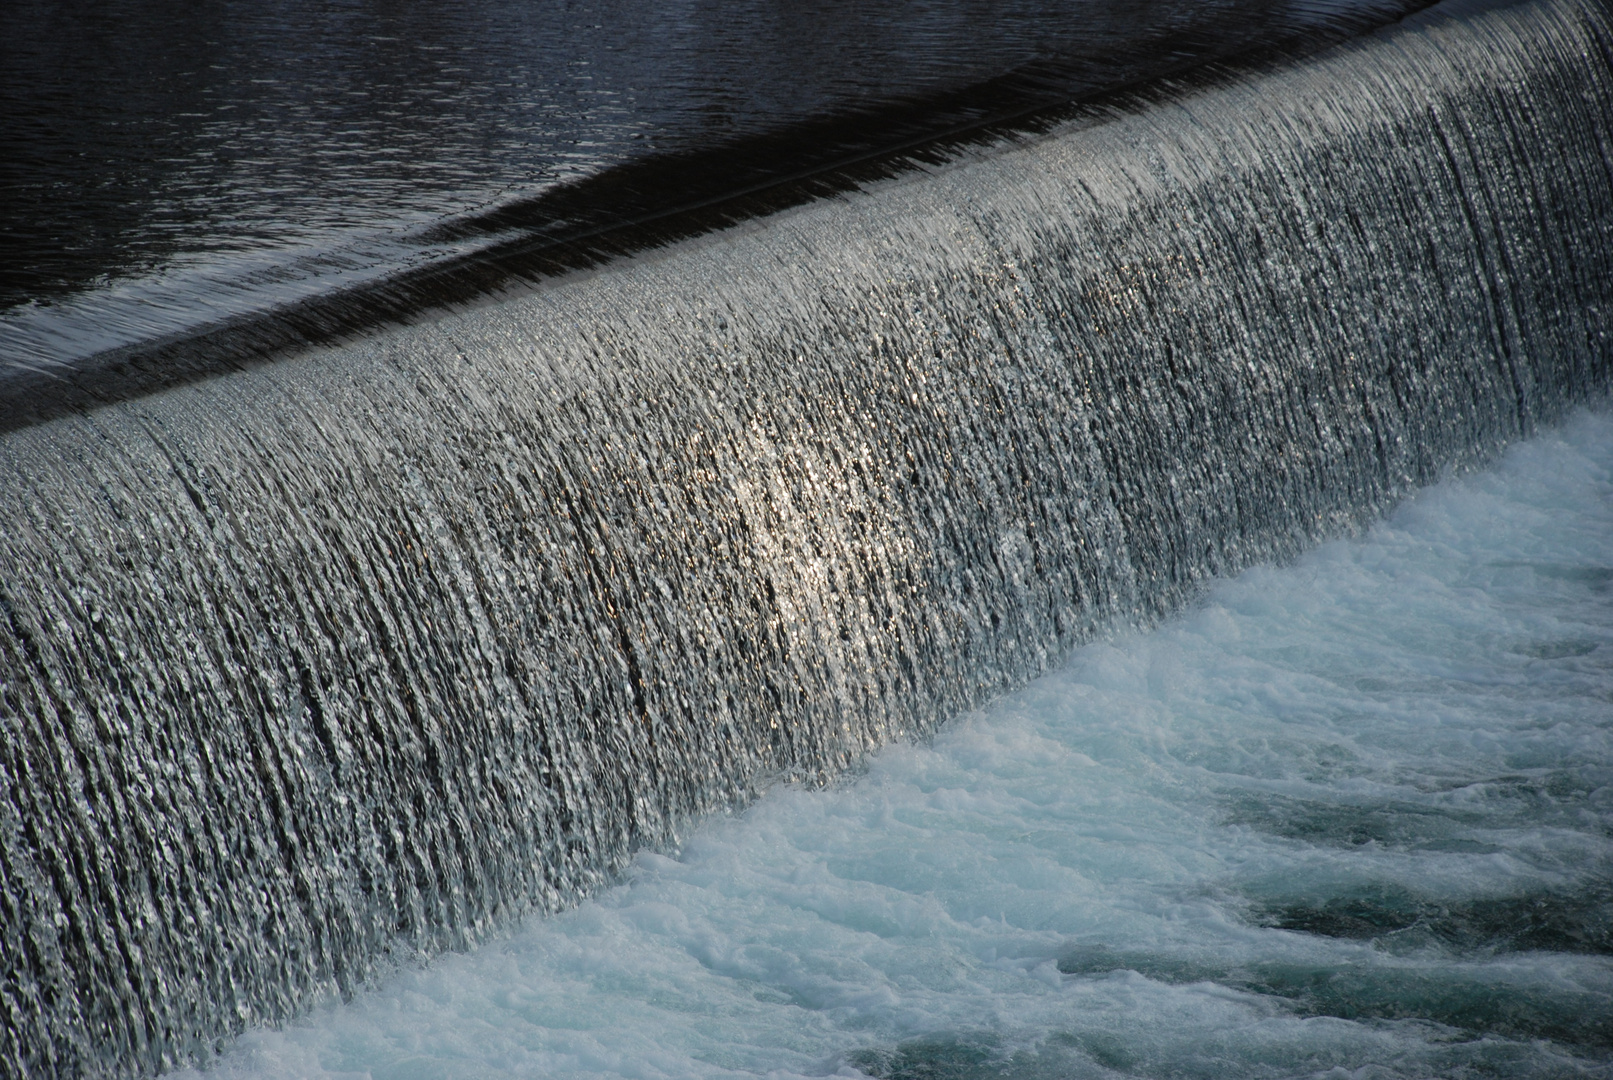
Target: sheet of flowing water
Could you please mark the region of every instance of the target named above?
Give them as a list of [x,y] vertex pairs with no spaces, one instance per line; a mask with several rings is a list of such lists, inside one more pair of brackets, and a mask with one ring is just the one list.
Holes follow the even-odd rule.
[[[150,1074],[206,1058],[219,1039],[300,1016],[323,995],[366,987],[386,956],[439,953],[498,938],[524,913],[561,910],[620,876],[637,850],[671,850],[697,817],[748,804],[770,777],[838,775],[874,751],[1018,687],[1117,622],[1177,611],[1206,581],[1340,535],[1458,463],[1479,460],[1607,389],[1613,241],[1608,9],[1598,0],[1467,1],[1323,54],[1070,123],[481,307],[19,427],[0,437],[0,1074],[65,1076]],[[1434,910],[1445,938],[1516,916],[1525,942],[1589,933],[1526,890],[1437,911],[1422,893],[1258,899],[1248,918],[1357,935]],[[1333,1013],[1360,1007],[1349,985],[1210,955],[1158,967],[1133,944],[1093,954],[1089,930],[1054,925],[1043,953],[1080,983],[1132,967]],[[902,1040],[953,1032],[953,1061],[986,1052],[977,985],[959,998],[969,1023],[933,1007],[908,1031],[866,1011],[864,1035],[810,1041],[795,1064],[806,1069],[867,1049],[869,1069],[936,1071]],[[1566,1007],[1502,998],[1480,1028],[1556,1032]],[[1229,796],[1221,812],[1270,831],[1270,816]]]
[[829,790],[778,789],[740,816],[708,820],[674,856],[640,854],[625,881],[574,911],[528,924],[481,949],[395,974],[377,988],[280,1031],[247,1034],[219,1064],[220,1075],[370,1077],[845,1075],[892,1077],[1613,1075],[1613,413],[1585,414],[1510,453],[1496,468],[1428,489],[1363,536],[1216,584],[1201,603],[1167,626],[1086,646],[1062,669],[920,744],[887,748],[856,781]]

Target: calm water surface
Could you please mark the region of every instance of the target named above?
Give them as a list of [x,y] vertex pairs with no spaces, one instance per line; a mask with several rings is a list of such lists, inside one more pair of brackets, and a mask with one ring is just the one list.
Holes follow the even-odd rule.
[[[798,5],[761,0],[624,3],[611,0],[488,0],[466,5],[329,0],[207,4],[180,14],[170,5],[135,0],[89,5],[20,0],[0,11],[0,142],[7,148],[0,166],[0,364],[46,366],[475,250],[499,229],[431,230],[432,225],[517,202],[563,182],[657,155],[712,151],[813,118],[868,116],[895,103],[916,104],[1016,72],[1036,71],[1032,93],[1079,94],[1277,39],[1294,41],[1346,20],[1379,21],[1405,5],[1379,0],[1308,3],[1285,0],[956,0]],[[856,136],[874,145],[891,134],[876,118]],[[786,145],[768,151],[783,158],[813,149]],[[708,171],[715,186],[729,178],[720,165]]]

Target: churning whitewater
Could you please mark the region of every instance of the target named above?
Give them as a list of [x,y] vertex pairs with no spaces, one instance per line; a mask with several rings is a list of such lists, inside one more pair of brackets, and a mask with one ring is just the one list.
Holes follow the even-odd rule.
[[1178,622],[1081,648],[1064,668],[918,745],[884,749],[854,783],[825,790],[779,789],[740,816],[707,821],[674,857],[640,854],[622,883],[579,908],[417,971],[279,1032],[253,1032],[225,1055],[216,1078],[313,1078],[869,1076],[934,1080],[977,1078],[1550,1077],[1613,1076],[1613,414],[1586,415],[1510,453],[1499,468],[1425,491],[1359,541],[1333,542],[1285,568],[1262,567],[1220,584]]
[[[1613,280],[1613,30],[1598,0],[1458,1],[1308,59],[1208,79],[1098,114],[1089,111],[857,190],[436,318],[87,411],[5,423],[0,446],[0,1069],[50,1075],[147,1073],[206,1059],[223,1038],[360,990],[391,961],[471,946],[529,913],[560,911],[612,881],[638,850],[671,850],[697,816],[743,805],[780,778],[818,782],[1042,674],[1096,635],[1173,612],[1212,579],[1350,531],[1454,466],[1482,460],[1607,389]],[[1417,915],[1435,951],[1479,926],[1448,966],[1476,987],[1545,985],[1529,950],[1482,958],[1490,902],[1601,903],[1580,877],[1465,893],[1399,879],[1360,900],[1328,888],[1321,856],[1314,877],[1250,877],[1242,927],[1289,923],[1293,951],[1260,968],[1244,954],[1089,934],[1037,962],[1049,992],[1134,980],[1138,1002],[1164,993],[1157,1027],[1187,1041],[1213,1003],[1268,1010],[1271,1031],[1299,1030],[1291,1012],[1393,1011],[1422,993],[1433,1047],[1453,1028],[1595,1041],[1577,1012],[1597,969],[1553,959],[1560,997],[1502,994],[1481,1024],[1447,979],[1351,993],[1349,957],[1379,957],[1354,929]],[[1309,797],[1290,783],[1287,803],[1249,801],[1228,838],[1303,831]],[[1018,1033],[941,1020],[966,994],[909,1032],[943,1031],[963,1056],[1014,1046]],[[1418,769],[1425,742],[1385,765],[1361,746],[1337,762],[1340,790]],[[1148,844],[1130,853],[1118,831],[1109,889],[1150,880]],[[866,1067],[900,1073],[909,1053],[897,1024]],[[1201,753],[1260,756],[1231,722]],[[1105,803],[1101,770],[1060,798]],[[1527,768],[1451,774],[1463,792]],[[1407,806],[1463,799],[1405,781]],[[1183,894],[1181,916],[1233,909]],[[1309,1020],[1305,1038],[1368,1030]],[[997,837],[1005,854],[1037,831],[1015,825]],[[1136,754],[1164,747],[1137,716]],[[974,978],[938,959],[925,979]],[[1311,954],[1343,966],[1316,986]],[[1273,784],[1290,776],[1273,728]]]

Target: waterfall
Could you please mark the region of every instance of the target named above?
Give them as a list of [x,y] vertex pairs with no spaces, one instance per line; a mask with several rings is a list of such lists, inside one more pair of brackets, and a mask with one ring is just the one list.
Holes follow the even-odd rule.
[[1149,621],[1191,599],[1205,580],[1346,531],[1447,470],[1484,457],[1607,386],[1613,289],[1613,24],[1596,0],[1457,1],[1309,59],[1167,88],[839,195],[426,321],[27,427],[0,436],[0,1067],[15,1074],[124,1074],[205,1057],[222,1036],[358,987],[386,960],[466,946],[523,913],[553,911],[599,886],[635,848],[672,845],[693,816],[741,803],[780,778],[817,782],[1026,680],[1105,628]]

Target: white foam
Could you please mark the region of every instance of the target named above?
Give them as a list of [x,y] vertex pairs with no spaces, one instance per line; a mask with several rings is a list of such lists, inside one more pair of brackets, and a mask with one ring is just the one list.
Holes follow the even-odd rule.
[[[1592,946],[1565,948],[1561,927],[1604,936],[1613,842],[1613,416],[1586,415],[1510,453],[1496,468],[1429,489],[1359,540],[1332,542],[1284,568],[1259,568],[1217,585],[1203,602],[1168,626],[1082,648],[1061,671],[947,728],[928,745],[888,748],[855,781],[827,790],[777,789],[743,815],[702,823],[675,858],[644,853],[624,882],[574,911],[529,923],[472,954],[447,956],[285,1028],[243,1036],[214,1067],[226,1077],[654,1077],[884,1075],[1422,1076],[1476,1069],[1515,1075],[1605,1074],[1613,965]],[[1366,916],[1413,908],[1407,927],[1331,937],[1314,918]]]

